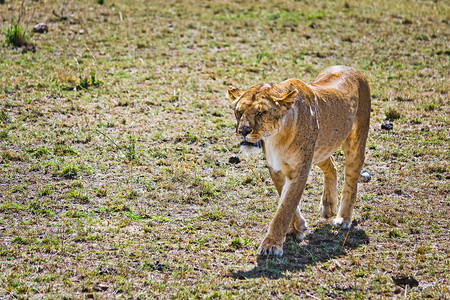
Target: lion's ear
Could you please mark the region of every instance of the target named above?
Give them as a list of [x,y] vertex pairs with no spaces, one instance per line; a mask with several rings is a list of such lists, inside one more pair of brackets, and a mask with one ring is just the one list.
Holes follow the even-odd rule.
[[288,109],[290,109],[296,100],[295,94],[299,92],[295,89],[279,94],[278,96],[274,96],[272,95],[271,97],[275,102],[278,106],[279,105],[286,107]]
[[241,97],[244,92],[241,90],[237,88],[230,86],[228,89],[228,94],[229,98],[233,101],[235,101]]

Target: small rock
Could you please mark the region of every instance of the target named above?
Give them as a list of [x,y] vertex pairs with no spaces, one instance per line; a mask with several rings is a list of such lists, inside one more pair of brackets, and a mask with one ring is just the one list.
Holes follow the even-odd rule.
[[22,53],[33,52],[33,53],[36,52],[36,46],[32,44],[30,44],[26,45],[22,50]]
[[238,156],[231,156],[229,159],[229,163],[232,164],[236,164],[240,163],[240,160]]
[[165,265],[160,263],[158,260],[156,263],[154,263],[150,264],[150,267],[154,270],[163,271],[167,268],[166,267]]
[[385,123],[381,125],[381,129],[383,129],[389,131],[393,129],[393,124],[391,123]]
[[97,285],[98,286],[94,288],[96,291],[101,292],[108,290],[109,286],[108,288],[108,285],[101,283]]
[[360,180],[363,182],[369,182],[371,179],[371,174],[369,170],[365,169],[363,169],[360,174]]
[[48,31],[48,25],[44,23],[40,23],[36,24],[33,28],[33,32],[40,33],[47,33]]
[[414,277],[410,276],[392,276],[392,279],[396,285],[402,286],[403,288],[407,285],[411,288],[416,287],[420,284],[419,283]]
[[110,275],[114,275],[118,274],[118,270],[116,268],[112,267],[107,267],[109,268],[100,268],[98,272],[100,276],[101,275],[107,274]]

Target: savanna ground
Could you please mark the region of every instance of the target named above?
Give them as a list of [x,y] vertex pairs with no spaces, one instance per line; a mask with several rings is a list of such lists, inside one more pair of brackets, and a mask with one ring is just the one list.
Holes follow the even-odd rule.
[[[447,1],[172,1],[100,1],[6,0],[0,7],[0,299],[31,298],[389,298],[394,297],[443,299],[448,297],[450,276],[449,191],[449,6]],[[320,170],[314,167],[300,206],[312,229],[300,244],[288,237],[282,259],[258,258],[255,252],[277,207],[277,196],[262,157],[242,157],[234,131],[235,120],[225,91],[230,83],[244,89],[261,82],[278,82],[293,76],[310,82],[321,69],[336,64],[355,66],[367,76],[372,88],[373,108],[365,168],[372,172],[372,181],[360,185],[351,232],[331,228],[317,213],[323,184]],[[14,48],[6,45],[6,33],[15,21],[29,34],[28,47]],[[30,35],[32,27],[39,22],[48,23],[48,33]],[[335,156],[340,172],[344,161],[340,151]],[[381,130],[381,124],[392,122],[393,130]],[[239,156],[240,163],[229,163],[232,156]]]

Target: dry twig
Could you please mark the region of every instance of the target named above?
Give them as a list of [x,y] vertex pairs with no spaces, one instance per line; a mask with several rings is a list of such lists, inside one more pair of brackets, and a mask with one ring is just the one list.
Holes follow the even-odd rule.
[[351,224],[349,227],[343,243],[341,247],[341,249],[343,249],[348,236],[351,228]]

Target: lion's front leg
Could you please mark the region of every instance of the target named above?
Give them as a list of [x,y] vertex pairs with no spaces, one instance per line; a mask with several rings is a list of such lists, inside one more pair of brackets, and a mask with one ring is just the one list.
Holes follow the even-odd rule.
[[306,228],[306,223],[303,218],[302,218],[298,209],[298,205],[302,194],[305,187],[310,165],[308,165],[308,169],[304,168],[296,177],[290,180],[287,177],[283,187],[282,194],[280,198],[280,202],[275,216],[270,224],[268,233],[258,249],[260,255],[278,256],[282,256],[283,252],[283,245],[285,237],[291,223],[294,222],[294,228],[300,232],[301,236]]
[[285,175],[280,171],[275,171],[270,165],[268,168],[273,182],[275,186],[280,197],[281,197],[283,188],[286,180]]
[[[308,227],[306,221],[302,216],[298,207],[297,207],[289,227],[288,232],[289,233],[294,235],[296,239],[301,240],[303,239],[303,236],[306,231]],[[285,175],[280,171],[274,171],[272,167],[268,166],[269,170],[273,182],[277,190],[280,197],[280,201],[279,204],[281,204],[281,199],[283,188],[285,184],[286,180]]]

